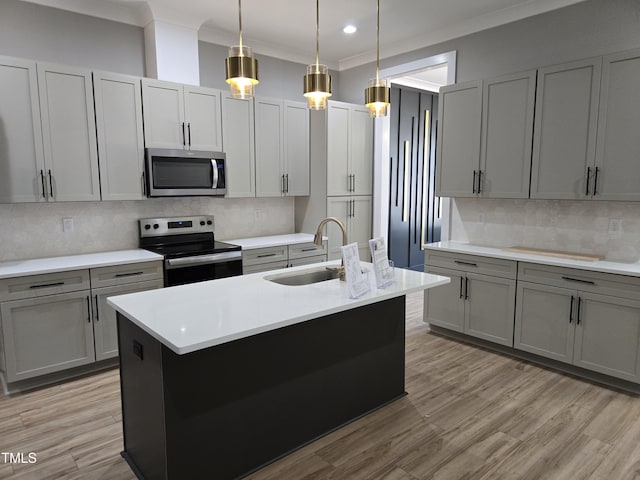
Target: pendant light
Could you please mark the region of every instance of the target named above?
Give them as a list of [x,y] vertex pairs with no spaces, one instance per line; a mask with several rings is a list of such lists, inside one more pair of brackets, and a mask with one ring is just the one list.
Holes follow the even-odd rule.
[[238,0],[239,26],[239,44],[229,48],[229,57],[225,58],[226,76],[226,81],[230,86],[230,94],[232,98],[245,99],[251,99],[254,95],[254,86],[259,83],[258,76],[258,64],[257,60],[253,55],[252,49],[242,44],[242,23],[241,0]]
[[307,99],[309,109],[316,110],[325,110],[327,106],[327,99],[332,95],[331,90],[331,76],[329,75],[327,66],[319,63],[319,0],[316,0],[316,62],[307,66],[307,72],[304,78],[304,95]]
[[380,15],[380,0],[377,0],[377,26],[376,35],[377,39],[376,52],[376,77],[370,80],[365,91],[365,106],[369,109],[370,115],[373,118],[386,116],[388,107],[390,105],[389,98],[389,87],[386,79],[379,79],[379,37]]

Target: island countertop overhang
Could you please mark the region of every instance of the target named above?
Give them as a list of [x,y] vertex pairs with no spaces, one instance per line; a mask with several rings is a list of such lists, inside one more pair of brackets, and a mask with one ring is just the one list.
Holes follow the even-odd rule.
[[[185,354],[320,317],[370,304],[449,283],[450,279],[446,277],[395,268],[395,283],[383,289],[376,289],[374,285],[371,292],[357,299],[349,298],[346,283],[336,279],[300,286],[285,286],[264,279],[282,273],[294,273],[324,266],[335,266],[340,262],[330,261],[317,264],[258,273],[111,297],[107,301],[113,308],[177,354]],[[371,270],[371,264],[363,265]]]

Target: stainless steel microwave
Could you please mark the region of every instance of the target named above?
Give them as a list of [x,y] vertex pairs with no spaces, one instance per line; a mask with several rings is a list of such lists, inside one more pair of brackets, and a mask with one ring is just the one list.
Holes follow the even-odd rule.
[[169,149],[147,148],[146,153],[147,193],[149,197],[178,196],[220,196],[226,194],[225,165],[226,158],[224,153],[220,152],[192,151],[176,149]]

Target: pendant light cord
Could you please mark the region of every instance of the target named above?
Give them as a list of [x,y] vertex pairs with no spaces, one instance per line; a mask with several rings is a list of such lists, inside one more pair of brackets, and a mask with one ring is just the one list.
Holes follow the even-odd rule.
[[319,73],[319,0],[316,0],[316,72]]
[[240,54],[242,57],[242,23],[241,4],[241,0],[238,0],[239,23],[239,38]]
[[376,34],[377,38],[376,53],[376,84],[379,84],[379,41],[380,19],[380,0],[377,0],[377,25]]

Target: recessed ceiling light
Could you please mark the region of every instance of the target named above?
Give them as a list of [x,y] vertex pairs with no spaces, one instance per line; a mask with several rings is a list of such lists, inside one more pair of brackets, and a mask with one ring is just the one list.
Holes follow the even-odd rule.
[[356,32],[357,30],[357,28],[353,25],[348,25],[343,28],[343,32],[346,34],[352,34]]

